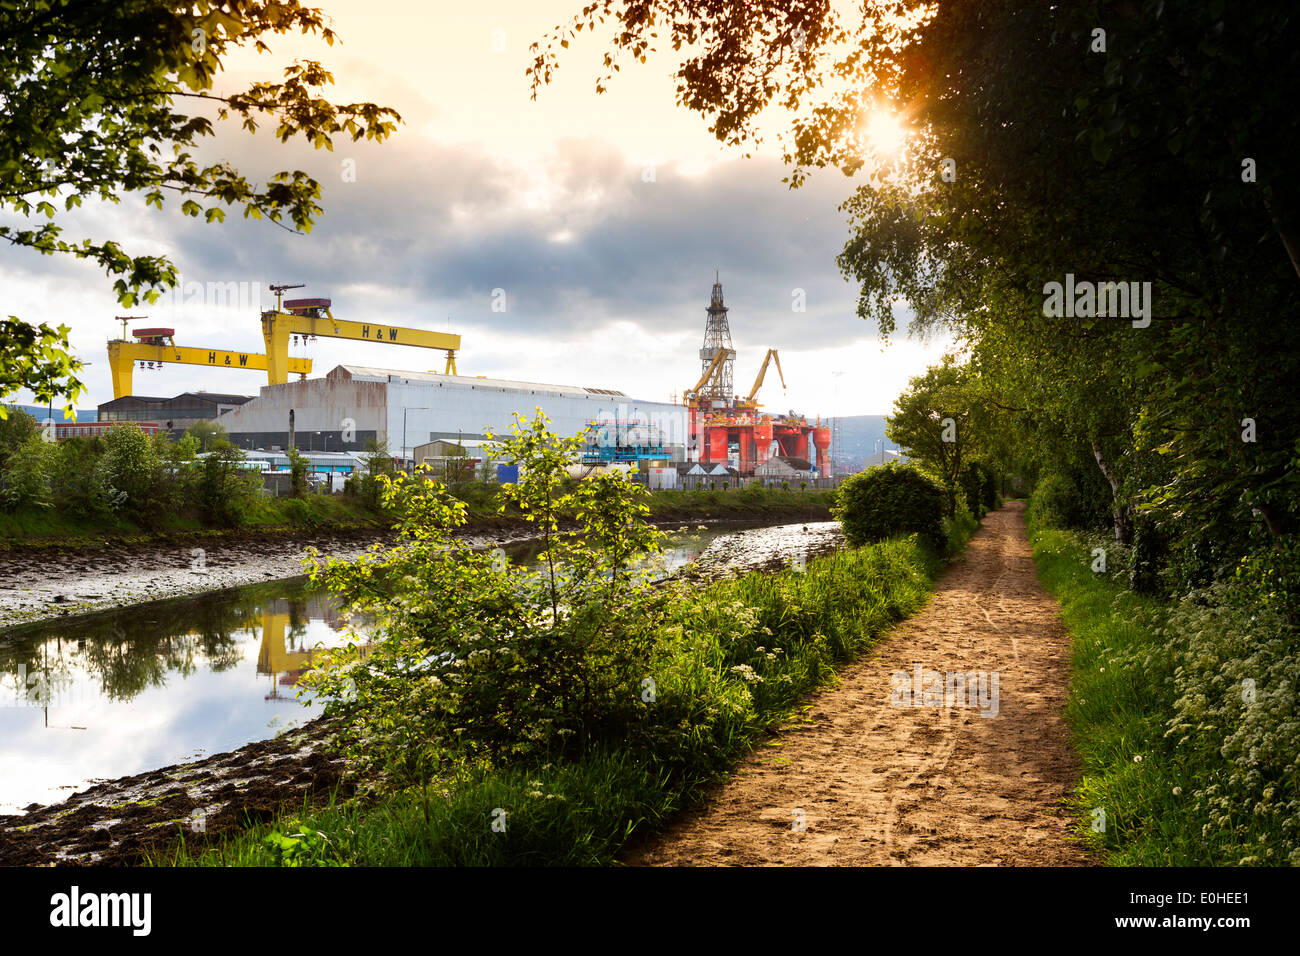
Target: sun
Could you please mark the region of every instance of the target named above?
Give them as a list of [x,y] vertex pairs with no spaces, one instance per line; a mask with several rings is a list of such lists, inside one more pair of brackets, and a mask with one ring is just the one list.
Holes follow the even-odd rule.
[[907,131],[900,116],[894,114],[883,108],[874,108],[866,118],[863,129],[866,142],[880,160],[892,160],[901,158],[907,142]]

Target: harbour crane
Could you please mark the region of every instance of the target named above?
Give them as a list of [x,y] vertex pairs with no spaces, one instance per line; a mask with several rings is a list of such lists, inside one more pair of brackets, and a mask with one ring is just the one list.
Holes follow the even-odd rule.
[[775,360],[777,370],[783,389],[787,388],[780,363],[778,351],[774,348],[770,348],[763,361],[752,389],[746,398],[737,401],[736,405],[738,410],[753,410],[759,407],[756,397],[763,383],[770,363]]
[[683,392],[683,404],[688,405],[698,404],[700,400],[700,392],[716,377],[727,361],[735,357],[735,350],[720,348],[716,352],[710,364],[705,370],[700,378],[694,385]]
[[330,298],[282,299],[283,292],[302,285],[271,285],[271,289],[276,295],[276,308],[262,313],[263,334],[266,345],[268,378],[271,385],[284,384],[291,370],[288,349],[290,335],[335,337],[356,341],[403,345],[444,350],[446,354],[445,374],[456,375],[455,354],[460,346],[460,335],[336,319],[332,315]]
[[[159,327],[134,329],[131,333],[137,341],[126,340],[126,322],[146,317],[119,317],[115,320],[123,323],[123,338],[108,340],[107,349],[115,399],[133,394],[133,372],[137,361],[151,365],[182,364],[226,368],[268,371],[268,355],[232,350],[188,347],[176,345],[174,341],[174,328]],[[308,358],[291,358],[284,363],[285,373],[296,373],[305,378],[312,369],[312,360]]]

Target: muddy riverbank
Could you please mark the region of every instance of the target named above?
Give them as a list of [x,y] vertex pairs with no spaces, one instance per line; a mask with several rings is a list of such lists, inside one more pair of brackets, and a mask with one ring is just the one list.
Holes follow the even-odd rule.
[[182,836],[190,843],[215,839],[253,823],[272,819],[283,809],[327,799],[331,792],[347,794],[343,761],[330,753],[328,726],[319,720],[273,739],[255,742],[227,753],[96,784],[55,805],[27,807],[24,815],[0,816],[0,866],[63,865],[136,865],[152,853],[162,853]]
[[[132,864],[161,849],[183,832],[188,840],[209,839],[253,821],[269,819],[281,808],[325,799],[342,778],[342,763],[330,753],[327,728],[317,719],[281,735],[198,760],[113,779],[91,779],[91,786],[56,804],[23,806],[23,815],[0,816],[0,865],[92,864],[97,863]],[[833,550],[843,541],[835,522],[810,522],[740,529],[716,538],[678,575],[695,580],[709,580],[750,570],[797,566],[799,561]],[[302,549],[312,543],[326,553],[345,554],[366,550],[370,539],[319,538],[298,542],[296,551],[271,541],[260,555],[221,553],[216,558],[221,580],[237,580],[242,573],[259,582],[268,571],[295,576]],[[122,581],[137,581],[141,573],[151,574],[163,567],[152,593],[169,586],[168,553],[162,552],[119,556],[124,566],[115,572]],[[84,556],[68,566],[80,582],[113,572]],[[65,585],[64,594],[85,594]],[[131,603],[122,595],[110,595],[123,603]],[[493,544],[493,540],[472,539],[478,544]]]

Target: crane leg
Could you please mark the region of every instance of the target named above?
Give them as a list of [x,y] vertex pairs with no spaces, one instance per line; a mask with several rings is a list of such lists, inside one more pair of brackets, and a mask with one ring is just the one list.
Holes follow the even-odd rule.
[[116,343],[110,342],[108,348],[108,355],[112,378],[113,391],[115,399],[131,395],[133,388],[133,376],[134,362],[130,357],[123,355]]

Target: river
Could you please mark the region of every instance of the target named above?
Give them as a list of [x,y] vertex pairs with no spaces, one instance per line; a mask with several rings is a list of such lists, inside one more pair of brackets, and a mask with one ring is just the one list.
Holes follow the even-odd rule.
[[[341,645],[349,630],[330,596],[308,591],[304,577],[296,577],[78,617],[44,622],[8,631],[0,642],[0,814],[19,812],[30,805],[55,803],[91,784],[226,751],[267,738],[313,717],[316,708],[298,699],[295,684],[317,648]],[[665,551],[667,573],[683,567],[717,542],[711,553],[734,554],[745,532],[718,529],[670,535]],[[528,565],[535,559],[537,545],[525,542],[505,547],[513,563]],[[767,537],[783,529],[767,528],[752,533]],[[801,536],[803,525],[787,525]]]

